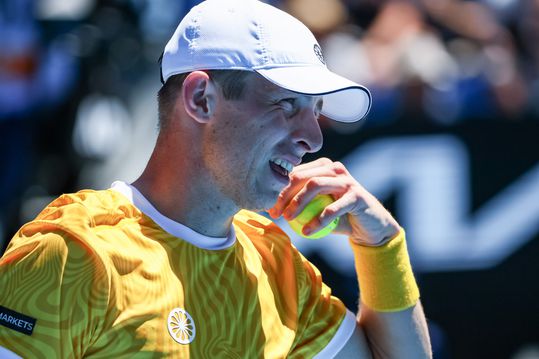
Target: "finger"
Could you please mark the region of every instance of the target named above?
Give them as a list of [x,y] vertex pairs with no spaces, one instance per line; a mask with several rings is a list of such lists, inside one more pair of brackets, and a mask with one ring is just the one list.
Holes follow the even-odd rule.
[[308,204],[310,202],[319,194],[328,194],[332,195],[334,199],[339,197],[345,191],[346,185],[342,179],[330,177],[317,177],[313,178],[310,178],[301,189],[289,202],[283,211],[284,219],[291,220],[300,214]]
[[335,169],[333,166],[333,162],[328,165],[326,164],[322,166],[320,164],[326,161],[321,161],[315,166],[311,165],[297,170],[295,169],[291,172],[289,185],[284,188],[279,195],[276,202],[273,207],[269,212],[272,217],[276,218],[283,214],[284,209],[288,206],[290,202],[294,197],[304,186],[310,179],[320,177],[336,177]]
[[298,170],[299,171],[316,167],[325,166],[329,165],[333,163],[333,161],[327,158],[323,157],[310,162],[303,163],[295,167],[294,166],[294,170]]
[[[303,227],[303,232],[307,235],[314,233],[322,229],[331,223],[335,219],[339,217],[344,216],[354,208],[355,204],[355,199],[353,195],[349,194],[346,194],[329,205],[316,217]],[[351,229],[347,221],[341,220],[338,227],[340,233],[351,233]]]

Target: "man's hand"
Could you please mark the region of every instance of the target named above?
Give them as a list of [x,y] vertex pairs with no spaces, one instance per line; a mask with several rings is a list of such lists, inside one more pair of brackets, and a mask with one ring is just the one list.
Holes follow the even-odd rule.
[[268,211],[273,218],[283,215],[286,220],[294,219],[317,194],[330,194],[336,200],[324,209],[318,218],[313,219],[305,228],[306,234],[313,233],[327,225],[336,217],[341,217],[340,223],[334,232],[348,235],[354,241],[362,245],[377,246],[383,244],[396,235],[400,231],[400,226],[388,211],[384,208],[380,202],[354,179],[342,163],[334,162],[327,158],[322,158],[297,166],[290,174],[290,183],[280,194],[273,208]]
[[[336,200],[324,209],[318,218],[314,219],[307,226],[311,233],[323,227],[339,215],[341,219],[336,231],[347,235],[354,241],[365,246],[379,246],[394,238],[401,229],[399,225],[382,204],[353,178],[342,163],[332,161],[326,158],[322,158],[315,161],[298,166],[290,173],[290,183],[280,194],[276,203],[268,212],[274,219],[282,215],[289,221],[299,214],[307,204],[318,194],[330,194]],[[361,305],[356,334],[351,336],[340,354],[340,357],[370,357],[371,352],[374,358],[432,358],[429,335],[423,311],[419,302],[412,307],[394,312],[383,312],[374,310],[365,305]],[[371,248],[358,247],[371,252]],[[364,293],[368,288],[363,287]]]

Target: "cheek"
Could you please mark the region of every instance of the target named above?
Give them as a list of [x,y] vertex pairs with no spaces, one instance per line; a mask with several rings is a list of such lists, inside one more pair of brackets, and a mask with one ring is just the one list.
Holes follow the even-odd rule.
[[212,128],[208,133],[204,141],[204,149],[205,163],[211,168],[213,172],[221,177],[226,177],[233,175],[237,178],[244,175],[240,174],[248,170],[252,159],[253,152],[256,152],[255,148],[256,142],[252,140],[257,136],[253,132],[239,126],[228,125],[230,126],[224,126]]
[[282,141],[288,138],[287,123],[280,111],[273,111],[263,114],[255,114],[255,111],[247,111],[243,113],[226,109],[219,115],[222,120],[214,125],[211,130],[207,139],[208,146],[213,148],[214,155],[223,159],[227,158],[239,165],[239,163],[245,161],[245,163],[242,167],[248,167],[252,170],[254,164],[263,158],[267,158]]

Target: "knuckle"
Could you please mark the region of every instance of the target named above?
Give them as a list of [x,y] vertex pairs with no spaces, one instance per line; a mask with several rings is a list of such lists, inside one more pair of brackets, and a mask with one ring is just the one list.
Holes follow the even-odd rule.
[[362,204],[366,202],[365,199],[361,193],[355,192],[354,191],[353,197],[352,197],[355,203],[362,203]]
[[289,206],[292,206],[293,208],[297,208],[302,198],[301,193],[298,193],[297,195],[293,197],[290,201]]
[[301,181],[303,180],[303,176],[299,173],[301,172],[294,172],[294,171],[289,174],[289,178],[292,183]]
[[320,185],[320,181],[316,178],[312,178],[308,180],[305,185],[306,190],[310,191],[315,189]]
[[332,163],[333,163],[333,161],[326,157],[322,157],[318,159],[319,162],[324,165],[328,165]]
[[347,172],[346,168],[342,162],[338,161],[332,163],[334,164],[332,165],[333,169],[336,174],[343,174],[347,173]]
[[337,212],[338,211],[334,208],[330,206],[331,207],[326,207],[324,211],[324,217],[330,217],[336,214]]

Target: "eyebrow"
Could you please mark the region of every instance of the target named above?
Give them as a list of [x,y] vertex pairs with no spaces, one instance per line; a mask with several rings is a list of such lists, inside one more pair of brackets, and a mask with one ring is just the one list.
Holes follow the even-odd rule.
[[[282,89],[277,88],[277,89],[266,91],[267,94],[272,98],[303,98],[315,97],[318,95],[310,95],[294,92],[295,91],[285,90],[288,92],[284,93],[281,93]],[[315,106],[316,106],[318,111],[322,111],[324,101],[323,100],[323,96],[319,96],[319,98],[316,102]]]

